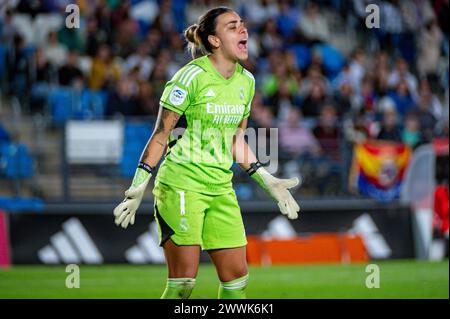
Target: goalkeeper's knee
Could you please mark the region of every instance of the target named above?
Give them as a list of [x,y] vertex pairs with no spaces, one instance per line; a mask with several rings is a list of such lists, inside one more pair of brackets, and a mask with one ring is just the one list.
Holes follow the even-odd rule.
[[188,299],[195,285],[196,280],[193,278],[168,278],[165,290],[160,299]]
[[249,276],[248,274],[244,276],[231,281],[226,282],[222,282],[220,283],[218,299],[245,299],[246,297],[245,290],[248,284],[248,280]]

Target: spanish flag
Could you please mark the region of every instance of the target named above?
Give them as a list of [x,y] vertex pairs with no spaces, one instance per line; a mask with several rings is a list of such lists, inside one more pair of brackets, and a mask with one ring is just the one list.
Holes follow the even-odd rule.
[[410,160],[412,152],[409,146],[403,144],[387,142],[373,141],[355,145],[351,177],[353,184],[358,190],[360,194],[373,198],[380,201],[389,201],[399,197],[401,184]]

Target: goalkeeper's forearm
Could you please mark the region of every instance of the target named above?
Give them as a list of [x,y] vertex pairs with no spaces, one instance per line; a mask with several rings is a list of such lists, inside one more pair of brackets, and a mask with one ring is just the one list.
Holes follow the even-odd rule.
[[156,122],[155,129],[152,135],[148,141],[144,149],[140,158],[140,162],[144,163],[152,167],[156,167],[165,151],[167,144],[168,137],[178,121],[180,115],[161,106],[159,110],[158,117]]
[[245,140],[243,136],[243,130],[239,129],[236,135],[233,146],[233,157],[236,163],[238,163],[243,170],[249,173],[250,177],[257,182],[259,186],[263,188],[266,192],[270,193],[265,183],[259,176],[254,174],[262,165],[261,164],[252,150]]
[[148,183],[149,178],[153,175],[153,171],[163,155],[167,146],[167,141],[172,129],[174,128],[180,116],[176,113],[160,106],[154,132],[148,141],[141,155],[138,167],[137,168],[132,182],[132,186],[136,187],[144,183]]
[[251,164],[257,162],[256,156],[250,147],[245,140],[244,136],[245,134],[245,128],[247,124],[247,120],[244,120],[238,129],[234,138],[232,150],[233,158],[236,163],[245,171],[246,171],[250,168]]

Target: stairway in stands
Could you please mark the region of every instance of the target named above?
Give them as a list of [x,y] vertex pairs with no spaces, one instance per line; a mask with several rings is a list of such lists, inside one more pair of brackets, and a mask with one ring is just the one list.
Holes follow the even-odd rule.
[[[48,118],[38,115],[25,115],[20,106],[14,105],[15,101],[6,101],[2,99],[0,107],[0,117],[5,127],[11,134],[14,141],[25,144],[35,160],[35,173],[33,178],[19,182],[19,196],[26,197],[38,197],[49,202],[65,200],[64,189],[62,151],[62,145],[63,129],[52,127]],[[85,201],[89,202],[114,201],[121,200],[125,189],[129,186],[130,180],[119,176],[116,168],[82,167],[71,166],[67,171],[69,181],[68,185],[69,199],[73,201]],[[17,185],[9,180],[0,179],[0,196],[10,196],[17,195]]]

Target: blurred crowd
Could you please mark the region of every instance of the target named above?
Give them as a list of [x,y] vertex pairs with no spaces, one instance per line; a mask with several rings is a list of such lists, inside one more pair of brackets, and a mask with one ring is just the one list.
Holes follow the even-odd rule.
[[[315,172],[310,180],[318,180],[335,172],[342,183],[346,181],[353,143],[370,138],[405,143],[414,148],[439,136],[448,136],[448,0],[316,0],[248,0],[222,1],[200,0],[77,0],[2,0],[0,7],[0,38],[5,60],[2,87],[4,96],[16,96],[32,112],[51,116],[47,101],[54,90],[63,87],[75,91],[101,91],[105,96],[102,116],[156,116],[163,86],[190,58],[181,32],[211,6],[227,5],[237,10],[246,21],[250,33],[249,60],[242,64],[256,76],[257,90],[253,103],[250,126],[263,128],[278,127],[282,160],[301,162],[305,172]],[[80,10],[80,28],[65,27],[66,6],[75,2]],[[375,3],[380,9],[380,28],[369,29],[366,25],[366,7]],[[349,52],[337,49],[337,32],[353,35]],[[323,163],[324,169],[307,170],[308,165],[319,167]]]

